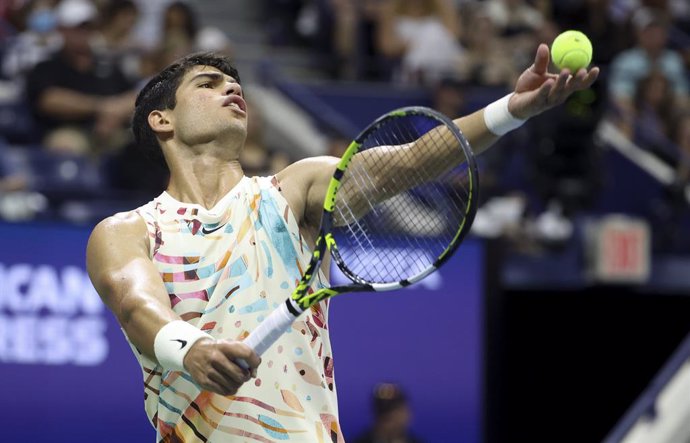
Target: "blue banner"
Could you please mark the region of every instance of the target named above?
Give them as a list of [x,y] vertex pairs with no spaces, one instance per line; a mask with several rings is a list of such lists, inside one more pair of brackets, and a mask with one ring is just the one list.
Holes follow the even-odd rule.
[[[329,309],[329,323],[334,356],[335,377],[337,381],[341,424],[348,439],[356,436],[370,424],[373,413],[370,398],[373,387],[380,382],[399,383],[408,395],[413,416],[412,431],[425,443],[445,442],[479,443],[481,439],[482,351],[482,307],[484,261],[482,243],[470,239],[465,241],[455,255],[437,272],[409,288],[390,292],[350,294],[334,298]],[[344,283],[334,272],[332,284]]]
[[[84,264],[89,229],[62,225],[22,225],[0,224],[0,379],[2,383],[0,410],[4,443],[21,443],[45,441],[70,443],[153,442],[155,434],[144,413],[141,372],[114,317],[101,302],[89,281]],[[413,431],[427,443],[455,441],[472,443],[480,441],[481,381],[481,310],[483,250],[480,243],[468,240],[456,256],[443,269],[412,288],[384,294],[353,294],[334,299],[329,312],[341,421],[346,437],[351,439],[370,423],[371,412],[369,398],[372,387],[379,381],[399,382],[409,394],[414,418]]]

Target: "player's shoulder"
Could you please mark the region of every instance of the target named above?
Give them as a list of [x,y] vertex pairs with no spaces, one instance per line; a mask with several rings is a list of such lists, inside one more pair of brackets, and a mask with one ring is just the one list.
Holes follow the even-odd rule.
[[94,228],[91,234],[91,238],[107,237],[114,239],[125,241],[139,240],[143,242],[147,237],[147,230],[145,222],[136,210],[117,213],[108,217],[99,222]]
[[328,156],[317,156],[313,157],[310,157],[299,160],[289,165],[281,171],[276,174],[276,178],[280,181],[297,179],[298,180],[304,180],[313,175],[316,175],[324,173],[332,175],[332,173],[337,164],[340,159],[338,157]]
[[106,278],[113,269],[123,266],[134,258],[148,258],[149,250],[149,243],[145,223],[135,211],[130,211],[115,214],[104,219],[95,226],[89,238],[86,250],[86,266],[92,281]]

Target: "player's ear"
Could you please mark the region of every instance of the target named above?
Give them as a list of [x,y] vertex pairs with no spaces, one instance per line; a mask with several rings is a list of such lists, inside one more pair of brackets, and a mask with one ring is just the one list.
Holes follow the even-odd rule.
[[159,133],[165,133],[173,131],[172,123],[167,112],[159,110],[153,110],[148,116],[148,123],[154,132]]

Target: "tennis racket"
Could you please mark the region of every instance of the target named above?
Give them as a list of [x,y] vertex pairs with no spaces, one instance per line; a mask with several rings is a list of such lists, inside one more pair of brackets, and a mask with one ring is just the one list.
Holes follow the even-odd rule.
[[[435,271],[452,256],[469,230],[476,212],[478,196],[478,175],[475,160],[470,145],[456,125],[444,115],[425,107],[407,107],[387,113],[368,126],[349,146],[337,166],[326,193],[320,229],[311,259],[299,283],[290,297],[267,317],[244,341],[259,355],[263,354],[290,326],[303,312],[324,299],[348,292],[373,291],[388,291],[404,287],[419,281]],[[346,285],[312,290],[312,283],[327,252],[350,282]],[[247,363],[237,360],[245,368]]]

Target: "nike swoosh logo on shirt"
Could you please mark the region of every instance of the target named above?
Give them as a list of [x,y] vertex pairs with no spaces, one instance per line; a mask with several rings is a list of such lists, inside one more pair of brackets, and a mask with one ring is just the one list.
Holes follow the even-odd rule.
[[201,230],[204,235],[210,234],[220,229],[226,225],[224,224],[222,225],[221,225],[211,229],[207,229],[204,227],[203,226]]

